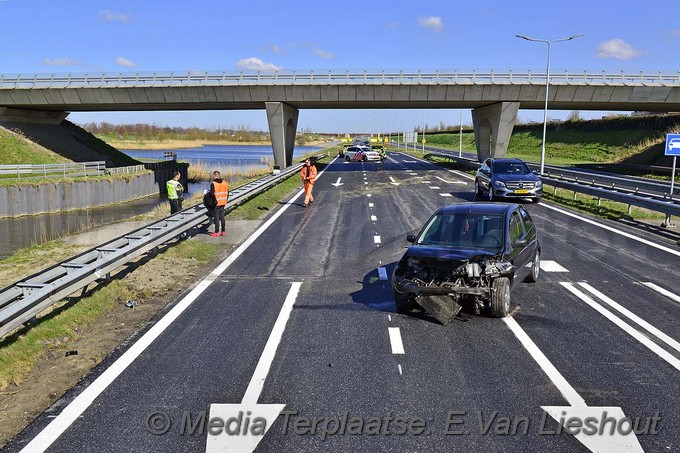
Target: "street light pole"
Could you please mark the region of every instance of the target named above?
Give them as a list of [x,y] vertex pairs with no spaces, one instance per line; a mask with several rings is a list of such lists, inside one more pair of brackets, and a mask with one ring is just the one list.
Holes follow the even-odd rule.
[[585,35],[584,34],[580,34],[564,38],[557,39],[552,41],[548,40],[530,38],[526,36],[517,34],[516,37],[530,41],[547,43],[548,47],[546,74],[546,78],[545,99],[544,110],[543,129],[542,144],[540,164],[540,174],[544,175],[545,150],[546,138],[547,122],[548,100],[548,96],[550,76],[550,69],[551,47],[553,43],[571,40]]

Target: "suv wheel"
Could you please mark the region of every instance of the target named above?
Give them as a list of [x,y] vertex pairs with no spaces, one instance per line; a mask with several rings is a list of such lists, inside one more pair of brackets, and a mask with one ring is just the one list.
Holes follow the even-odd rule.
[[491,291],[491,298],[490,302],[491,314],[493,317],[500,318],[507,316],[510,312],[510,288],[509,279],[506,277],[499,277],[492,282]]
[[529,275],[525,278],[527,282],[534,283],[538,281],[540,270],[540,251],[537,250],[533,261]]
[[482,195],[482,191],[478,180],[475,180],[475,192],[476,196],[480,196]]
[[493,201],[494,196],[493,193],[493,186],[491,182],[489,182],[488,195],[488,201]]

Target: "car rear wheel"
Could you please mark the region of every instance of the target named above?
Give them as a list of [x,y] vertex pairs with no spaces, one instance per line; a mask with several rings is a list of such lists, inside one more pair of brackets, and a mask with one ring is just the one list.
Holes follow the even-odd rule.
[[534,197],[536,198],[532,198],[532,202],[535,203],[539,203],[541,200],[541,198],[539,197]]
[[475,180],[475,192],[477,196],[481,196],[482,195],[482,191],[478,180]]
[[527,282],[534,283],[538,281],[540,270],[540,251],[537,250],[533,261],[529,275],[525,278]]
[[349,156],[350,155],[345,155],[345,160],[346,162],[350,162],[351,160]]
[[488,199],[489,201],[493,201],[494,196],[493,193],[493,187],[490,181],[488,191]]
[[491,287],[491,314],[493,317],[500,318],[507,316],[510,312],[510,288],[509,279],[505,277],[499,277],[494,280]]
[[401,294],[394,292],[394,295],[397,313],[405,313],[418,307],[417,303],[413,299]]

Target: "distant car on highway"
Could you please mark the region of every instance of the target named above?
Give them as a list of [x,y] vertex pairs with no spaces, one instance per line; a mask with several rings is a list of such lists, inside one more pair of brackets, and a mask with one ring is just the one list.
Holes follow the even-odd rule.
[[486,194],[489,201],[493,201],[495,197],[531,198],[533,202],[539,202],[542,196],[543,185],[541,179],[531,171],[525,162],[520,159],[500,158],[488,158],[482,164],[475,175],[475,191],[477,196]]
[[680,149],[680,138],[672,138],[669,142],[668,148],[670,149],[668,150],[679,149]]
[[523,206],[518,204],[477,202],[454,204],[438,209],[417,235],[410,235],[406,238],[411,244],[397,265],[392,278],[392,285],[397,311],[404,312],[421,307],[443,324],[450,322],[466,303],[471,303],[476,312],[486,312],[495,317],[506,317],[511,311],[510,289],[522,281],[536,282],[539,278],[541,249],[538,239],[536,226]]
[[363,146],[353,146],[349,147],[345,150],[345,159],[347,162],[356,161],[361,161],[365,162],[370,161],[380,161],[380,156],[378,152],[367,147]]

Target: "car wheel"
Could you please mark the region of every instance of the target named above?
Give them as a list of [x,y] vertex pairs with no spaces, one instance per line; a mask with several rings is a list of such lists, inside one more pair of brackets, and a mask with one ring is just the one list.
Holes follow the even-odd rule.
[[493,192],[493,187],[490,181],[488,191],[488,201],[493,201],[494,197]]
[[491,291],[491,313],[492,317],[501,318],[507,316],[510,312],[510,285],[508,277],[499,277],[492,282]]
[[535,203],[539,203],[541,200],[541,198],[539,197],[534,197],[536,198],[532,198],[532,202]]
[[475,180],[475,192],[476,196],[480,196],[482,195],[482,191],[479,183],[478,180]]
[[406,313],[411,310],[412,310],[418,306],[416,302],[411,298],[402,294],[394,292],[394,295],[397,313]]
[[540,251],[537,250],[534,259],[532,263],[531,270],[529,274],[525,279],[527,282],[534,283],[538,281],[540,270]]
[[352,161],[351,160],[349,156],[347,154],[345,157],[345,161],[348,162]]
[[366,156],[364,156],[362,160],[364,161],[362,162],[367,162],[368,160]]

